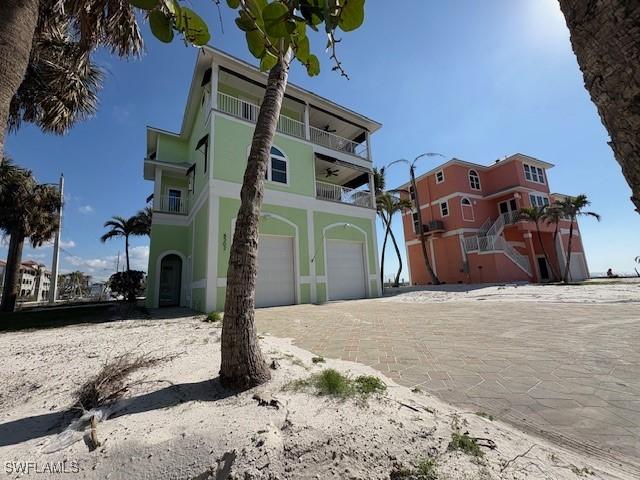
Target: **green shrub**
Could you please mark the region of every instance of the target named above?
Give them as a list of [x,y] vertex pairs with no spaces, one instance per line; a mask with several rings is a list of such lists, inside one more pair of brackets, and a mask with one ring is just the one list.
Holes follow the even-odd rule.
[[435,459],[429,457],[420,461],[417,466],[416,473],[417,478],[421,480],[437,480],[437,474],[436,467],[437,469],[437,464]]
[[109,280],[109,287],[114,294],[123,296],[127,301],[132,303],[136,301],[136,297],[144,291],[145,286],[144,278],[145,274],[141,271],[129,270],[130,271],[118,272],[112,275]]
[[204,321],[210,323],[216,323],[221,322],[223,318],[223,314],[220,312],[216,311],[212,311],[205,317]]
[[386,390],[386,386],[378,377],[374,376],[360,376],[355,379],[355,386],[359,393],[367,395],[375,393],[380,393]]
[[470,437],[468,433],[461,434],[458,432],[454,432],[452,435],[452,439],[448,446],[448,451],[461,451],[467,454],[475,457],[479,457],[483,456],[483,452],[481,450],[479,446],[474,438]]
[[320,396],[331,396],[341,398],[347,398],[359,395],[365,397],[375,393],[380,393],[386,390],[386,386],[379,378],[372,376],[359,376],[355,380],[341,373],[334,369],[326,369],[321,372],[312,376],[307,379],[294,381],[288,387],[295,390],[301,390],[309,388],[315,389],[315,393]]

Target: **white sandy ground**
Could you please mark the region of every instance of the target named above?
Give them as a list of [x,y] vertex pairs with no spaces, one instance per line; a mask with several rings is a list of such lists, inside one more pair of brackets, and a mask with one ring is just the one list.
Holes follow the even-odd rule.
[[[236,395],[229,395],[214,382],[219,368],[220,328],[191,317],[166,320],[137,320],[0,334],[0,350],[3,354],[0,376],[0,467],[7,478],[106,479],[328,479],[388,479],[395,464],[409,467],[429,455],[437,457],[439,479],[525,479],[632,478],[622,470],[581,453],[572,452],[498,422],[479,417],[473,412],[458,412],[463,431],[495,441],[497,450],[483,449],[487,454],[479,461],[459,452],[447,452],[456,410],[427,395],[398,386],[373,369],[355,363],[328,360],[325,365],[313,365],[312,353],[292,346],[288,340],[271,337],[260,339],[267,358],[279,358],[280,368],[272,371],[273,379],[262,387]],[[43,451],[72,420],[61,414],[72,402],[72,391],[97,371],[107,358],[128,351],[180,354],[176,359],[135,375],[134,379],[147,381],[127,393],[128,400],[114,416],[99,424],[97,434],[103,445],[91,453],[82,440],[61,451],[47,455]],[[389,387],[385,396],[370,398],[365,406],[355,401],[337,401],[282,389],[293,378],[304,378],[329,366],[353,375],[366,374],[379,376]],[[68,474],[17,474],[13,462],[35,462],[39,471],[64,460]],[[252,398],[256,391],[275,396],[283,406],[279,409],[261,406]],[[585,467],[594,473],[577,473]],[[504,463],[528,451],[508,465]]]
[[387,290],[392,296],[383,297],[380,301],[393,302],[426,303],[456,301],[480,301],[484,300],[501,301],[528,301],[554,303],[625,303],[640,302],[640,278],[604,280],[591,280],[575,285],[509,283],[492,285],[482,284],[450,284],[435,286],[422,286],[406,291],[400,290],[398,294],[392,289]]

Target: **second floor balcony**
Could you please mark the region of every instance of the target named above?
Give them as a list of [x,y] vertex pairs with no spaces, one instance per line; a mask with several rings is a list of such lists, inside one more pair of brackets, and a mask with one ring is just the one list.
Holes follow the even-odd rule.
[[[311,119],[307,122],[299,120],[285,114],[280,115],[277,127],[278,132],[308,141],[314,144],[366,160],[371,161],[365,132],[360,132],[352,138],[347,138],[336,133],[336,129],[331,126],[332,118],[324,112],[318,112],[315,116],[316,126]],[[257,121],[260,105],[222,92],[217,92],[217,109],[222,112],[253,123]],[[305,117],[304,112],[300,112],[300,118]],[[351,126],[351,131],[355,132],[355,128]],[[335,120],[335,125],[341,120]]]
[[188,198],[174,195],[162,195],[153,198],[153,211],[162,213],[166,213],[182,215],[187,215],[189,211],[188,204]]

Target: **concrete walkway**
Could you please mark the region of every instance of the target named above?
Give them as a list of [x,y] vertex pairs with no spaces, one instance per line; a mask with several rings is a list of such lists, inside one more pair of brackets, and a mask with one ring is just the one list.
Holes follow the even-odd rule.
[[482,411],[531,431],[540,433],[570,447],[640,467],[640,312],[638,304],[602,304],[596,305],[476,301],[420,304],[398,303],[377,299],[257,310],[258,330],[282,337],[293,338],[296,345],[327,357],[356,361],[373,366],[402,385],[420,388],[468,411]]

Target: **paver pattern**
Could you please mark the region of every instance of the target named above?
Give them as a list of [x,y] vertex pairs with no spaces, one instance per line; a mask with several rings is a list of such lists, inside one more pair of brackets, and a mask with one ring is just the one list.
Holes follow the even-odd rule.
[[258,327],[260,331],[292,339],[296,345],[323,356],[355,361],[372,366],[402,385],[420,388],[468,411],[483,411],[528,430],[540,433],[570,447],[619,460],[634,469],[640,465],[640,313],[639,303],[600,304],[596,305],[477,301],[418,304],[388,302],[383,299],[366,300],[262,309],[257,311]]

